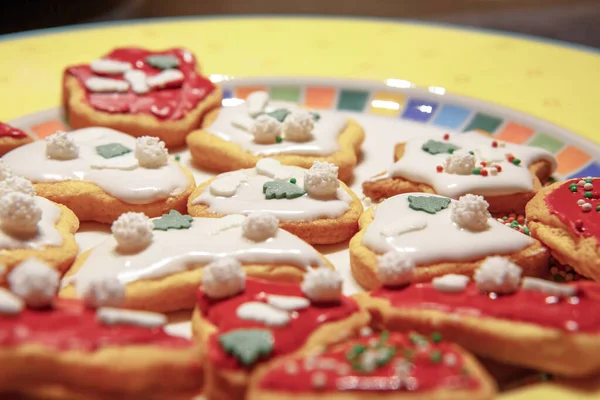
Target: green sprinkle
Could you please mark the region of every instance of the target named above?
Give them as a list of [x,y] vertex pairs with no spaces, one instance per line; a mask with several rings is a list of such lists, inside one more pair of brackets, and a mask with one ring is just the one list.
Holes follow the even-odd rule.
[[180,155],[175,155],[174,158],[177,162],[179,162],[181,158]]
[[282,141],[282,137],[278,136],[276,138],[276,143],[281,143]]
[[530,235],[530,231],[528,227],[526,226],[523,227],[523,231],[526,235]]
[[517,166],[521,163],[521,160],[516,158],[514,159],[513,159],[512,163]]
[[596,208],[596,211],[600,212],[600,206],[599,204]]
[[565,279],[562,275],[558,274],[557,274],[553,276],[553,279],[557,282],[564,282],[565,280]]
[[432,339],[434,343],[438,343],[442,341],[442,334],[438,332],[433,332],[431,335],[431,339]]
[[414,344],[417,344],[425,341],[426,343],[426,338],[423,336],[419,334],[415,333],[411,333],[409,337],[410,341]]
[[516,221],[512,221],[510,226],[513,228],[518,228],[519,226],[519,225],[518,221],[514,220]]
[[570,191],[573,192],[577,192],[577,186],[573,185],[569,187]]
[[504,216],[503,215],[502,220],[507,221],[508,220],[508,216]]
[[554,183],[556,182],[555,178],[551,177],[548,178],[548,183]]
[[573,188],[577,189],[577,185],[575,184],[570,184],[569,187],[569,189],[573,189]]
[[469,151],[470,156],[471,155],[474,155],[474,152],[473,151]]
[[586,198],[592,198],[592,192],[588,192],[590,191],[586,192],[585,191],[584,196]]
[[588,179],[590,178],[583,180],[587,183],[593,183],[592,179]]
[[449,154],[454,154],[452,153],[456,150],[454,148],[450,148],[448,151]]
[[352,361],[366,350],[366,347],[362,345],[355,345],[347,352],[346,357],[349,361]]
[[473,168],[472,174],[475,175],[480,175],[481,171],[481,169],[479,168],[475,168],[474,170]]
[[430,356],[431,361],[436,364],[440,362],[442,358],[442,355],[440,351],[436,350],[437,351],[433,351]]
[[297,181],[296,178],[291,178],[290,181],[291,182],[289,183],[296,184]]

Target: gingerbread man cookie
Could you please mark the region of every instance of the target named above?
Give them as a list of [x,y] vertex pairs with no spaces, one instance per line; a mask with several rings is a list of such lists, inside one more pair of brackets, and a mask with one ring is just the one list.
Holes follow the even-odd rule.
[[0,157],[12,150],[27,143],[30,143],[34,140],[24,132],[7,124],[0,122]]
[[178,48],[161,51],[151,51],[139,48],[118,48],[103,57],[88,64],[68,67],[64,72],[63,83],[63,102],[70,126],[75,129],[97,126],[109,127],[139,137],[148,135],[158,137],[170,148],[183,145],[187,134],[198,127],[205,114],[211,109],[219,106],[221,101],[221,89],[206,78],[201,75],[194,56],[186,50]]

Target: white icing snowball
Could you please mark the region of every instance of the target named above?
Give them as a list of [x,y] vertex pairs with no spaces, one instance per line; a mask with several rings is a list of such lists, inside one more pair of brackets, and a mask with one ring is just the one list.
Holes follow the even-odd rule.
[[85,82],[85,85],[87,89],[93,92],[125,92],[129,90],[129,83],[125,81],[115,79],[99,77],[89,77]]
[[87,306],[94,308],[102,307],[106,306],[111,307],[117,307],[121,305],[125,299],[125,285],[120,282],[116,277],[110,276],[102,276],[91,280],[82,286],[78,284],[76,288],[78,296],[82,298]]
[[282,127],[278,120],[270,116],[266,115],[261,115],[256,118],[252,124],[249,129],[249,133],[253,135],[255,143],[264,144],[271,144],[276,142],[277,137],[281,137],[282,133]]
[[257,211],[249,214],[243,222],[242,225],[242,230],[244,237],[256,242],[262,242],[276,235],[280,221],[271,213],[266,211]]
[[120,324],[133,325],[150,328],[157,327],[167,324],[167,319],[165,315],[157,313],[145,311],[137,311],[105,307],[98,309],[96,313],[97,319],[102,323],[106,325],[116,325]]
[[271,158],[263,158],[258,161],[255,167],[257,174],[261,175],[278,180],[283,180],[288,181],[291,177],[291,175],[288,168],[287,170],[279,161]]
[[35,196],[36,194],[35,189],[31,182],[23,177],[17,176],[11,176],[0,182],[0,198],[10,193],[15,192],[19,192],[25,194],[29,196]]
[[270,97],[268,93],[264,91],[254,91],[247,96],[246,101],[246,106],[248,110],[248,114],[253,117],[263,112],[265,108],[270,100]]
[[443,276],[434,278],[432,282],[434,289],[439,290],[437,291],[452,293],[461,292],[465,290],[470,280],[469,276],[454,274],[448,274]]
[[342,289],[342,278],[338,272],[325,267],[319,268],[309,268],[305,275],[301,285],[301,289],[312,302],[332,302],[339,301]]
[[204,293],[211,298],[218,299],[229,297],[241,292],[245,289],[245,274],[239,261],[231,257],[223,257],[215,260],[207,265],[204,269],[202,287]]
[[132,69],[131,63],[108,59],[99,59],[91,62],[90,67],[93,72],[113,75],[120,74]]
[[0,181],[2,181],[11,176],[12,176],[12,171],[0,158]]
[[147,93],[150,89],[146,81],[146,75],[144,71],[140,70],[129,70],[124,73],[124,77],[126,81],[130,84],[132,89],[134,93],[138,94],[142,94]]
[[46,154],[50,159],[59,160],[69,160],[76,159],[79,155],[79,148],[75,142],[68,133],[59,131],[45,138],[46,148]]
[[6,231],[25,236],[34,236],[37,232],[37,226],[42,216],[42,210],[36,202],[35,197],[19,192],[12,192],[3,196],[0,202],[0,221],[2,228]]
[[377,278],[383,285],[390,286],[402,285],[410,283],[414,277],[415,269],[415,264],[411,257],[405,253],[399,252],[394,250],[390,250],[383,255],[378,257],[378,261]]
[[314,120],[312,115],[305,111],[294,111],[286,117],[282,125],[282,129],[285,140],[296,142],[305,142],[313,139]]
[[166,69],[156,75],[146,78],[146,84],[152,88],[163,88],[169,86],[177,86],[172,84],[183,82],[184,74],[180,70],[176,69]]
[[16,266],[7,278],[10,287],[13,293],[22,298],[29,307],[36,308],[42,308],[51,306],[55,295],[59,285],[59,273],[46,264],[34,258],[29,258]]
[[518,266],[511,262],[508,257],[492,256],[486,258],[478,270],[475,270],[474,279],[479,289],[484,292],[492,292],[500,294],[507,294],[516,292],[519,289],[522,269]]
[[236,310],[236,315],[239,319],[259,322],[265,325],[278,327],[287,325],[291,319],[290,315],[286,311],[265,303],[263,302],[248,302],[240,305]]
[[23,310],[24,306],[23,300],[16,296],[12,293],[6,289],[0,287],[0,314],[8,315],[12,315],[19,314]]
[[309,196],[318,198],[334,196],[339,187],[338,174],[338,166],[328,162],[315,161],[310,169],[305,172],[304,183],[304,188]]
[[548,281],[543,279],[530,277],[524,277],[522,281],[522,289],[527,290],[538,291],[549,295],[561,297],[568,297],[576,295],[577,289],[574,285],[562,284]]
[[489,204],[482,196],[467,194],[468,195],[461,196],[458,201],[452,201],[451,206],[451,218],[459,227],[473,231],[481,231],[487,228],[490,215],[488,211]]
[[444,167],[444,171],[450,174],[467,175],[471,175],[476,163],[476,159],[474,155],[470,154],[468,150],[462,149],[457,149],[445,160]]
[[117,242],[120,249],[126,251],[138,251],[144,249],[152,242],[154,226],[152,220],[143,213],[129,212],[119,215],[119,218],[112,223],[111,230],[114,237]]
[[168,162],[168,151],[165,147],[165,143],[159,140],[159,138],[150,136],[143,136],[136,139],[135,151],[134,152],[136,158],[141,167],[150,169],[159,168],[166,165]]

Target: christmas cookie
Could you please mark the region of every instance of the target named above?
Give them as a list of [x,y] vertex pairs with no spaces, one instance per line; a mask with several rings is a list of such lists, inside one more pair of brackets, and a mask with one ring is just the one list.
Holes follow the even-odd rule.
[[474,132],[455,134],[447,134],[424,138],[414,139],[396,146],[395,155],[395,162],[389,171],[363,183],[363,193],[375,201],[408,192],[421,192],[438,194],[456,199],[465,194],[483,195],[490,205],[490,213],[523,213],[527,202],[542,188],[542,184],[556,169],[556,160],[548,151],[538,148],[506,143],[495,139],[487,134]]
[[265,157],[275,158],[283,164],[309,168],[317,161],[326,161],[339,166],[339,178],[343,181],[349,180],[352,175],[352,171],[357,162],[357,154],[364,139],[364,130],[357,122],[333,111],[310,112],[293,103],[285,102],[271,101],[267,92],[252,92],[244,104],[221,108],[210,112],[205,119],[200,130],[193,131],[186,140],[195,163],[201,167],[218,172],[223,172],[254,167],[259,160]]
[[455,200],[441,196],[419,193],[412,193],[395,196],[367,210],[361,217],[359,222],[361,230],[350,240],[350,259],[353,276],[365,289],[372,289],[384,284],[401,285],[411,281],[428,281],[437,276],[453,273],[472,275],[486,257],[493,255],[506,255],[523,268],[525,276],[541,276],[546,272],[548,261],[548,250],[538,241],[506,226],[489,215],[488,204],[481,196],[467,195]]
[[549,247],[553,256],[563,264],[568,264],[581,274],[600,281],[600,178],[589,177],[556,183],[540,191],[527,206],[526,211],[532,235]]
[[221,90],[208,79],[201,76],[194,55],[183,49],[171,49],[163,51],[151,51],[139,48],[118,48],[105,56],[88,64],[67,67],[63,77],[63,103],[70,126],[75,129],[96,126],[104,126],[125,132],[136,137],[148,135],[158,137],[170,148],[183,145],[187,134],[198,127],[203,117],[210,109],[220,106],[221,98]]
[[325,268],[321,268],[309,271],[301,284],[280,283],[249,278],[245,280],[241,269],[213,266],[210,273],[214,276],[236,275],[234,288],[227,279],[205,281],[198,291],[196,308],[193,315],[192,326],[196,340],[208,349],[205,360],[206,384],[204,393],[211,399],[243,399],[248,385],[253,375],[259,373],[261,368],[267,368],[280,357],[299,351],[319,350],[323,346],[337,342],[368,323],[369,317],[353,300],[341,295],[342,279],[336,272]]
[[253,377],[248,394],[247,400],[278,400],[289,398],[304,400],[313,400],[325,398],[332,400],[358,400],[393,399],[436,400],[493,399],[496,390],[494,382],[474,358],[456,345],[444,340],[441,334],[435,333],[429,337],[413,332],[389,332],[375,333],[369,328],[363,328],[358,335],[330,346],[320,353],[301,353],[277,361]]
[[13,149],[33,141],[32,138],[22,131],[7,124],[0,122],[0,157],[7,153]]
[[88,399],[111,398],[144,399],[189,399],[200,392],[203,382],[202,358],[201,349],[189,340],[168,335],[162,327],[167,321],[165,315],[113,308],[100,303],[93,307],[78,300],[58,299],[54,296],[60,280],[56,271],[45,264],[31,258],[15,268],[8,276],[11,292],[0,287],[0,391],[34,395],[41,398],[58,393],[62,394],[61,398],[83,398]]
[[267,211],[275,215],[280,221],[280,227],[296,235],[311,244],[331,244],[348,240],[358,230],[358,220],[363,210],[362,203],[346,185],[338,180],[338,167],[330,163],[316,161],[309,170],[291,166],[283,166],[275,159],[266,158],[258,161],[256,168],[224,173],[202,184],[193,192],[188,201],[188,211],[191,215],[201,217],[219,217],[232,214],[248,214],[255,211]]
[[108,128],[86,128],[68,133],[60,132],[49,136],[43,141],[39,141],[19,147],[2,157],[3,163],[15,173],[32,181],[39,195],[69,207],[83,221],[90,220],[109,224],[126,211],[143,212],[150,216],[158,216],[171,209],[185,212],[187,199],[195,186],[193,176],[175,161],[171,160],[163,143],[156,138],[147,136],[136,138]]
[[474,275],[474,282],[464,275],[448,275],[434,279],[431,283],[418,283],[400,287],[384,286],[370,293],[357,295],[358,301],[368,308],[378,325],[387,329],[415,329],[423,333],[438,331],[446,338],[481,356],[508,363],[571,377],[588,376],[600,373],[600,285],[590,282],[560,284],[532,277],[521,278],[522,270],[507,258],[493,257],[486,260]]
[[[112,226],[113,235],[104,242],[82,254],[67,274],[63,282],[64,286],[60,294],[66,297],[86,297],[99,295],[95,291],[110,291],[110,285],[119,283],[126,286],[125,307],[158,311],[169,311],[194,308],[197,286],[207,278],[206,273],[213,268],[242,268],[248,275],[278,281],[299,282],[309,269],[323,266],[333,268],[325,258],[312,247],[295,236],[278,228],[278,221],[273,215],[263,212],[252,213],[247,217],[240,215],[233,215],[222,218],[196,218],[173,211],[153,220],[140,213],[125,213]],[[208,279],[220,279],[220,275],[214,276],[210,275]]]

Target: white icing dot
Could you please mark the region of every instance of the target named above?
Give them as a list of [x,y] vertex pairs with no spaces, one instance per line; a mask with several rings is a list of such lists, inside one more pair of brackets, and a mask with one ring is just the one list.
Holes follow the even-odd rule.
[[304,277],[301,287],[302,290],[311,301],[316,302],[334,302],[339,301],[342,289],[342,279],[338,272],[324,267],[319,268],[309,268]]
[[216,235],[224,231],[237,227],[241,227],[246,218],[246,216],[239,214],[232,214],[218,219],[218,223],[215,223],[214,229],[211,233],[211,235]]
[[180,70],[176,69],[166,69],[156,75],[147,78],[146,82],[149,87],[160,89],[170,87],[176,87],[180,86],[183,82],[184,78],[184,74]]
[[582,199],[579,199],[577,202],[577,204],[581,206],[582,205],[586,203],[586,201]]
[[415,268],[415,264],[412,258],[407,253],[399,252],[395,250],[390,250],[383,255],[378,257],[378,268],[376,273],[378,279],[383,285],[390,286],[402,285],[410,283],[414,276]]
[[37,232],[37,226],[42,216],[42,210],[37,203],[35,198],[26,194],[18,192],[12,192],[3,196],[0,202],[0,222],[3,230],[17,235],[28,236],[34,236]]
[[415,231],[424,230],[427,226],[427,220],[420,216],[408,216],[399,220],[393,221],[388,224],[382,229],[381,233],[385,236],[389,237],[400,236],[403,234]]
[[373,332],[372,328],[368,327],[362,327],[360,330],[360,335],[364,337],[372,336]]
[[287,374],[291,375],[295,375],[298,373],[299,369],[297,363],[294,361],[290,360],[285,362],[284,367]]
[[138,251],[144,249],[152,242],[154,226],[152,220],[143,213],[128,212],[121,215],[112,223],[111,230],[116,241],[120,249],[124,251]]
[[338,173],[339,168],[336,165],[326,162],[315,161],[310,169],[305,172],[304,183],[304,188],[309,196],[319,198],[334,196],[339,188]]
[[276,142],[277,137],[281,137],[282,133],[282,127],[278,120],[270,116],[266,115],[259,115],[253,122],[249,129],[249,133],[254,136],[254,142],[261,144],[271,144]]
[[267,295],[267,303],[282,310],[289,311],[293,311],[302,309],[306,308],[310,306],[310,301],[303,297],[294,296],[274,295]]
[[476,163],[476,159],[474,155],[470,154],[468,150],[462,149],[456,149],[451,155],[446,158],[444,165],[444,171],[450,174],[465,175],[471,175]]
[[490,175],[495,176],[498,174],[498,169],[495,167],[491,167],[489,168],[488,169],[488,170],[490,174]]
[[84,285],[77,284],[76,290],[79,297],[83,298],[86,305],[93,308],[104,307],[117,307],[121,305],[125,299],[126,290],[124,285],[115,276],[100,276],[88,281]]
[[238,188],[242,183],[247,181],[248,177],[244,172],[238,171],[234,171],[236,172],[220,175],[214,180],[209,184],[210,193],[214,196],[230,197],[236,194]]
[[204,292],[207,296],[215,299],[219,299],[229,297],[241,292],[245,289],[245,274],[239,261],[231,257],[223,257],[215,260],[207,265],[204,269],[202,288]]
[[448,353],[443,356],[443,361],[446,366],[452,366],[456,365],[457,361],[457,358],[455,354],[451,353]]
[[280,161],[270,158],[265,158],[258,161],[255,167],[257,174],[265,176],[277,180],[281,180],[286,181],[290,179],[291,175],[288,169],[281,165]]
[[311,382],[314,388],[324,388],[327,383],[327,377],[325,373],[321,371],[317,371],[313,373],[311,380]]
[[[561,297],[569,297],[574,296],[577,292],[577,287],[570,285],[557,283],[548,281],[543,279],[530,277],[524,277],[522,281],[522,289],[527,290],[538,291],[549,295]],[[561,275],[566,275],[566,271],[560,271]]]
[[270,100],[269,94],[265,91],[254,91],[248,95],[245,102],[248,112],[250,116],[254,117],[263,112],[267,105]]
[[592,210],[592,208],[593,208],[591,203],[584,203],[582,206],[582,211],[584,212],[588,212]]
[[261,242],[273,237],[277,233],[279,222],[277,218],[272,213],[265,211],[257,211],[249,214],[242,223],[242,228],[243,236],[250,240],[257,242]]
[[50,159],[59,160],[69,160],[76,159],[79,155],[79,149],[76,143],[68,133],[64,132],[57,132],[45,138],[46,150],[46,154]]
[[579,186],[585,186],[586,183],[585,180],[581,180],[576,184]]
[[99,59],[91,62],[90,65],[91,70],[96,73],[108,74],[112,75],[121,74],[127,71],[132,69],[131,63],[108,59]]
[[124,73],[124,79],[130,84],[132,89],[134,93],[139,94],[143,94],[149,92],[150,89],[146,81],[147,77],[144,71],[140,70],[130,70]]
[[53,269],[46,264],[34,258],[29,258],[15,267],[7,277],[8,282],[13,293],[22,298],[29,307],[36,308],[41,308],[51,306],[55,295],[59,285],[59,274]]
[[11,176],[12,176],[12,171],[0,158],[0,181],[2,181],[6,179]]
[[435,289],[442,292],[453,293],[461,292],[465,290],[469,282],[470,278],[467,276],[455,274],[448,274],[443,276],[434,278],[432,281],[432,284]]
[[154,169],[164,166],[168,163],[168,151],[165,147],[165,143],[156,137],[147,136],[143,136],[136,139],[136,142],[134,154],[140,166],[144,168]]
[[0,182],[0,198],[10,193],[15,192],[19,192],[25,194],[29,196],[35,196],[36,194],[35,189],[31,182],[23,177],[17,176],[11,176]]
[[474,279],[479,289],[484,292],[492,292],[500,294],[507,294],[516,292],[519,288],[522,270],[520,267],[511,262],[508,257],[492,256],[486,258],[479,269],[475,270]]
[[372,350],[368,350],[364,352],[363,352],[359,359],[359,362],[361,366],[364,371],[373,371],[375,368],[377,364],[378,360],[378,356],[377,351]]
[[312,140],[313,136],[312,132],[314,127],[314,120],[312,115],[305,111],[294,111],[285,118],[282,125],[282,129],[284,137],[287,141],[300,142],[304,142]]
[[587,181],[584,185],[584,190],[589,191],[593,189],[593,184],[591,183],[587,183]]
[[125,92],[129,90],[129,83],[125,81],[115,79],[99,77],[91,77],[85,80],[85,85],[87,89],[93,92]]
[[579,326],[577,322],[570,320],[565,323],[565,328],[569,331],[577,331],[579,330]]
[[239,319],[259,322],[264,324],[267,326],[273,326],[278,327],[287,325],[291,318],[288,312],[279,309],[271,305],[261,302],[248,302],[240,305],[236,310],[236,314]]
[[16,296],[12,293],[6,289],[0,287],[0,314],[8,315],[12,315],[19,314],[23,310],[24,306],[23,300]]
[[466,194],[468,195],[461,196],[458,201],[452,201],[451,206],[451,218],[459,227],[473,231],[480,231],[485,229],[488,225],[488,219],[490,215],[488,211],[489,204],[485,201],[483,197],[471,194]]
[[108,307],[102,307],[97,310],[96,315],[98,320],[102,323],[109,326],[122,324],[129,325],[135,325],[150,328],[166,325],[167,319],[165,315],[157,313],[145,311],[139,311],[120,309]]

